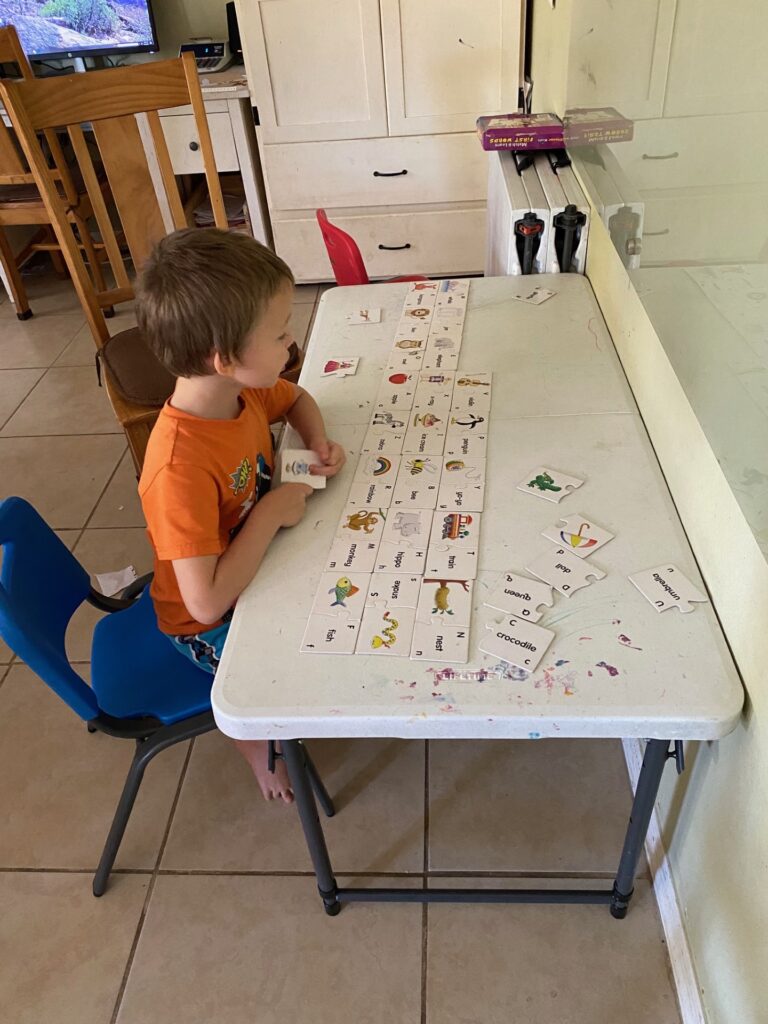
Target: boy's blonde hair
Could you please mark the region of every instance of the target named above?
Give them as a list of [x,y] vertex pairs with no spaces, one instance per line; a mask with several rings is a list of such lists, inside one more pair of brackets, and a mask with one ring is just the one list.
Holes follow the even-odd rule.
[[178,230],[159,241],[144,267],[137,285],[137,324],[155,354],[171,373],[179,377],[202,376],[211,372],[210,359],[215,350],[228,363],[238,358],[246,336],[262,317],[269,301],[288,283],[293,284],[293,275],[287,264],[269,249],[245,234],[208,228]]

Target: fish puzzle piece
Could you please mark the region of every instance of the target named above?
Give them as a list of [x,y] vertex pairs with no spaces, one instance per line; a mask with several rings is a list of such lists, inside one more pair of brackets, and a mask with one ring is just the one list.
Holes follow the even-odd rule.
[[366,604],[361,623],[355,650],[358,654],[409,657],[416,613],[414,608],[400,607],[392,609],[383,602]]
[[530,672],[535,670],[549,647],[555,635],[553,631],[513,616],[508,616],[485,624],[485,635],[481,639],[479,646],[480,651]]
[[518,489],[556,503],[584,483],[583,479],[577,478],[546,467],[537,467],[530,472],[523,481],[518,484]]
[[629,575],[629,580],[658,611],[662,612],[672,607],[678,607],[680,612],[686,614],[694,610],[694,603],[707,602],[708,598],[673,564],[667,564]]
[[324,615],[311,615],[308,620],[300,648],[301,653],[350,655],[354,653],[360,626],[360,620],[341,620],[330,618]]
[[456,579],[425,576],[422,581],[416,613],[416,618],[418,622],[436,625],[444,623],[462,627],[469,627],[471,620],[474,582],[470,579]]
[[613,539],[615,535],[604,529],[580,514],[580,513],[561,518],[562,528],[556,525],[542,531],[542,536],[558,545],[565,546],[568,551],[580,558],[585,558]]
[[590,576],[600,581],[607,574],[593,564],[577,558],[562,546],[548,551],[526,565],[525,569],[541,580],[552,585],[556,590],[566,596],[591,584]]
[[551,584],[511,572],[503,574],[496,587],[484,600],[485,605],[514,617],[523,618],[530,622],[537,622],[542,616],[541,607],[552,607],[554,600]]
[[313,615],[323,615],[344,620],[361,620],[370,582],[371,576],[364,573],[352,573],[348,575],[340,575],[336,572],[321,573],[311,613]]
[[442,623],[435,625],[415,621],[410,657],[414,660],[427,660],[432,662],[465,663],[469,660],[469,647],[470,631],[469,627],[463,627]]

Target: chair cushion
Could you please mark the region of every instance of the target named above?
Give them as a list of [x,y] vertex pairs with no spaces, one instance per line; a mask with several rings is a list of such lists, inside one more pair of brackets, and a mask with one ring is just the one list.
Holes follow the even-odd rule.
[[117,718],[154,716],[164,724],[170,724],[210,710],[210,692],[214,676],[200,669],[175,649],[171,641],[159,631],[148,587],[134,605],[124,611],[108,614],[98,622],[94,634],[92,652],[91,684],[101,710]]
[[151,350],[138,328],[132,328],[112,336],[99,351],[98,356],[108,370],[110,383],[125,401],[153,408],[160,408],[173,392],[175,378],[160,362]]

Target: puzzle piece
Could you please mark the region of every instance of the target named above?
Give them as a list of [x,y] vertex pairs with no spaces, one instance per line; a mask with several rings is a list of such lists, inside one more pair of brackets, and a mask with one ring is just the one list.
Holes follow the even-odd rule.
[[490,389],[486,390],[481,390],[477,389],[471,392],[454,392],[452,403],[452,413],[457,416],[463,413],[476,413],[487,418],[489,414],[491,405],[491,394]]
[[374,604],[368,603],[365,608],[356,646],[356,653],[387,656],[409,656],[415,619],[415,609],[404,607],[391,609],[382,602]]
[[443,370],[455,370],[458,364],[459,358],[459,351],[453,351],[447,352],[433,347],[429,347],[424,356],[421,364],[423,369],[431,369],[436,371]]
[[321,373],[322,378],[331,376],[342,377],[355,374],[357,370],[359,362],[359,357],[347,358],[338,357],[328,359],[324,364]]
[[422,577],[416,574],[390,573],[374,573],[370,578],[367,598],[370,603],[384,601],[390,610],[400,607],[416,608],[418,603],[420,586]]
[[454,435],[470,435],[474,433],[487,433],[489,416],[487,411],[483,413],[470,410],[457,410],[452,408],[447,419],[447,433]]
[[353,479],[355,481],[364,481],[373,480],[393,490],[400,466],[401,460],[399,455],[388,455],[362,454],[358,462]]
[[472,613],[473,580],[469,579],[444,579],[425,575],[422,581],[416,613],[417,621],[434,625],[448,623],[454,626],[469,627]]
[[352,537],[359,536],[368,540],[377,542],[381,539],[387,517],[387,511],[381,507],[371,506],[360,506],[349,501],[345,506],[338,524],[335,536],[347,540]]
[[292,482],[304,483],[315,489],[323,489],[326,485],[326,477],[321,475],[314,475],[310,473],[310,465],[321,465],[316,453],[312,450],[298,449],[285,449],[280,452],[280,482],[285,483]]
[[485,483],[485,460],[473,458],[445,458],[443,462],[440,486],[438,493],[437,508],[442,509],[453,509],[470,512],[478,512],[483,511]]
[[444,450],[446,435],[444,426],[441,422],[433,427],[424,428],[412,427],[406,432],[402,450],[404,455],[429,456],[442,456]]
[[545,582],[550,584],[559,592],[567,596],[577,590],[590,585],[591,581],[588,577],[592,576],[597,580],[603,579],[607,574],[593,564],[577,558],[561,546],[543,554],[526,565],[526,570]]
[[477,552],[479,543],[480,528],[482,515],[474,512],[470,514],[455,510],[435,512],[430,539],[430,547],[442,550],[461,550]]
[[369,423],[369,428],[378,428],[383,431],[406,432],[411,422],[409,412],[375,409],[372,414]]
[[361,309],[349,314],[345,317],[346,323],[354,325],[372,323],[379,323],[381,320],[381,308],[368,308],[366,309]]
[[542,536],[559,545],[565,546],[568,551],[580,558],[586,558],[614,538],[613,534],[597,525],[579,513],[561,519],[562,527],[554,526],[542,531]]
[[405,437],[405,431],[396,431],[384,426],[370,426],[363,440],[361,451],[365,453],[392,455],[397,455],[401,453]]
[[466,579],[475,579],[477,575],[478,557],[478,551],[472,548],[450,547],[446,545],[438,545],[430,544],[427,553],[425,573],[431,576],[442,578],[448,577]]
[[427,289],[419,291],[407,291],[406,298],[404,304],[404,309],[423,307],[431,310],[435,305],[437,289]]
[[480,391],[491,391],[493,374],[486,371],[481,371],[476,373],[471,373],[463,372],[456,375],[455,382],[455,391],[457,395],[464,394],[471,394]]
[[324,571],[335,572],[346,575],[353,571],[360,573],[373,573],[379,547],[379,539],[369,539],[364,537],[352,539],[337,538],[333,541],[325,563]]
[[424,360],[425,346],[422,345],[418,347],[403,351],[399,348],[393,349],[384,372],[390,374],[402,371],[410,373],[420,370]]
[[328,616],[344,620],[361,620],[371,578],[371,575],[354,573],[349,575],[340,575],[336,572],[321,573],[314,601],[311,614]]
[[360,626],[360,620],[346,621],[334,619],[324,615],[311,615],[308,620],[300,649],[301,653],[328,654],[337,654],[350,655],[354,653]]
[[705,602],[709,600],[674,564],[667,564],[629,575],[629,580],[658,611],[662,612],[671,607],[678,607],[680,612],[686,614],[694,610],[693,602]]
[[352,482],[347,498],[347,505],[368,506],[379,508],[385,510],[390,507],[393,497],[393,488],[375,480],[361,480]]
[[475,458],[486,458],[488,438],[486,433],[465,434],[461,433],[451,433],[450,427],[445,439],[444,456]]
[[428,543],[432,523],[433,513],[431,509],[419,508],[400,509],[392,508],[389,512],[388,518],[381,535],[381,540],[390,543],[403,547],[411,547],[426,550]]
[[428,660],[433,662],[466,663],[469,659],[469,627],[460,627],[443,623],[434,625],[416,621],[414,628],[410,657],[414,660]]
[[538,580],[534,580],[518,574],[508,572],[503,575],[494,589],[484,600],[484,604],[508,615],[525,619],[530,622],[537,622],[544,613],[539,609],[543,606],[552,607],[554,599],[551,585]]
[[480,642],[479,647],[481,651],[530,672],[535,670],[555,636],[555,632],[513,616],[508,616],[495,621],[487,622],[485,627],[486,631]]
[[528,474],[525,479],[518,484],[518,489],[527,492],[556,503],[584,483],[583,479],[569,476],[556,470],[549,469],[545,467],[537,467]]
[[394,491],[392,505],[397,506],[407,506],[411,508],[435,508],[440,480],[441,460],[432,456],[422,457],[411,455],[405,455],[401,462]]

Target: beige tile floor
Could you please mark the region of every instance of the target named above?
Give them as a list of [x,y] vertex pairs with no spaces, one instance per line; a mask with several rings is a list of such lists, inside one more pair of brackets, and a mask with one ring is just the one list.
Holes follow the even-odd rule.
[[[616,923],[602,907],[353,905],[331,920],[319,908],[295,812],[261,802],[245,767],[226,738],[214,733],[160,755],[149,768],[106,895],[97,901],[90,894],[91,879],[131,755],[130,746],[87,730],[0,642],[0,1018],[16,1024],[247,1024],[296,1020],[333,1024],[680,1024],[664,941],[647,875],[641,878],[628,920]],[[396,877],[405,885],[441,884],[457,875],[462,886],[609,884],[626,822],[629,790],[619,744],[555,741],[532,744],[377,741],[315,742],[313,753],[340,811],[326,829],[339,876],[352,873],[358,885]],[[19,324],[9,303],[0,303],[0,497],[18,493],[32,501],[90,572],[151,565],[131,462],[93,370],[93,345],[70,288],[48,273],[29,277],[34,319]],[[67,637],[70,656],[87,678],[90,631],[97,616],[92,610],[78,614]],[[319,289],[297,288],[294,331],[300,339],[310,331]],[[134,323],[129,310],[111,322],[116,330]]]

